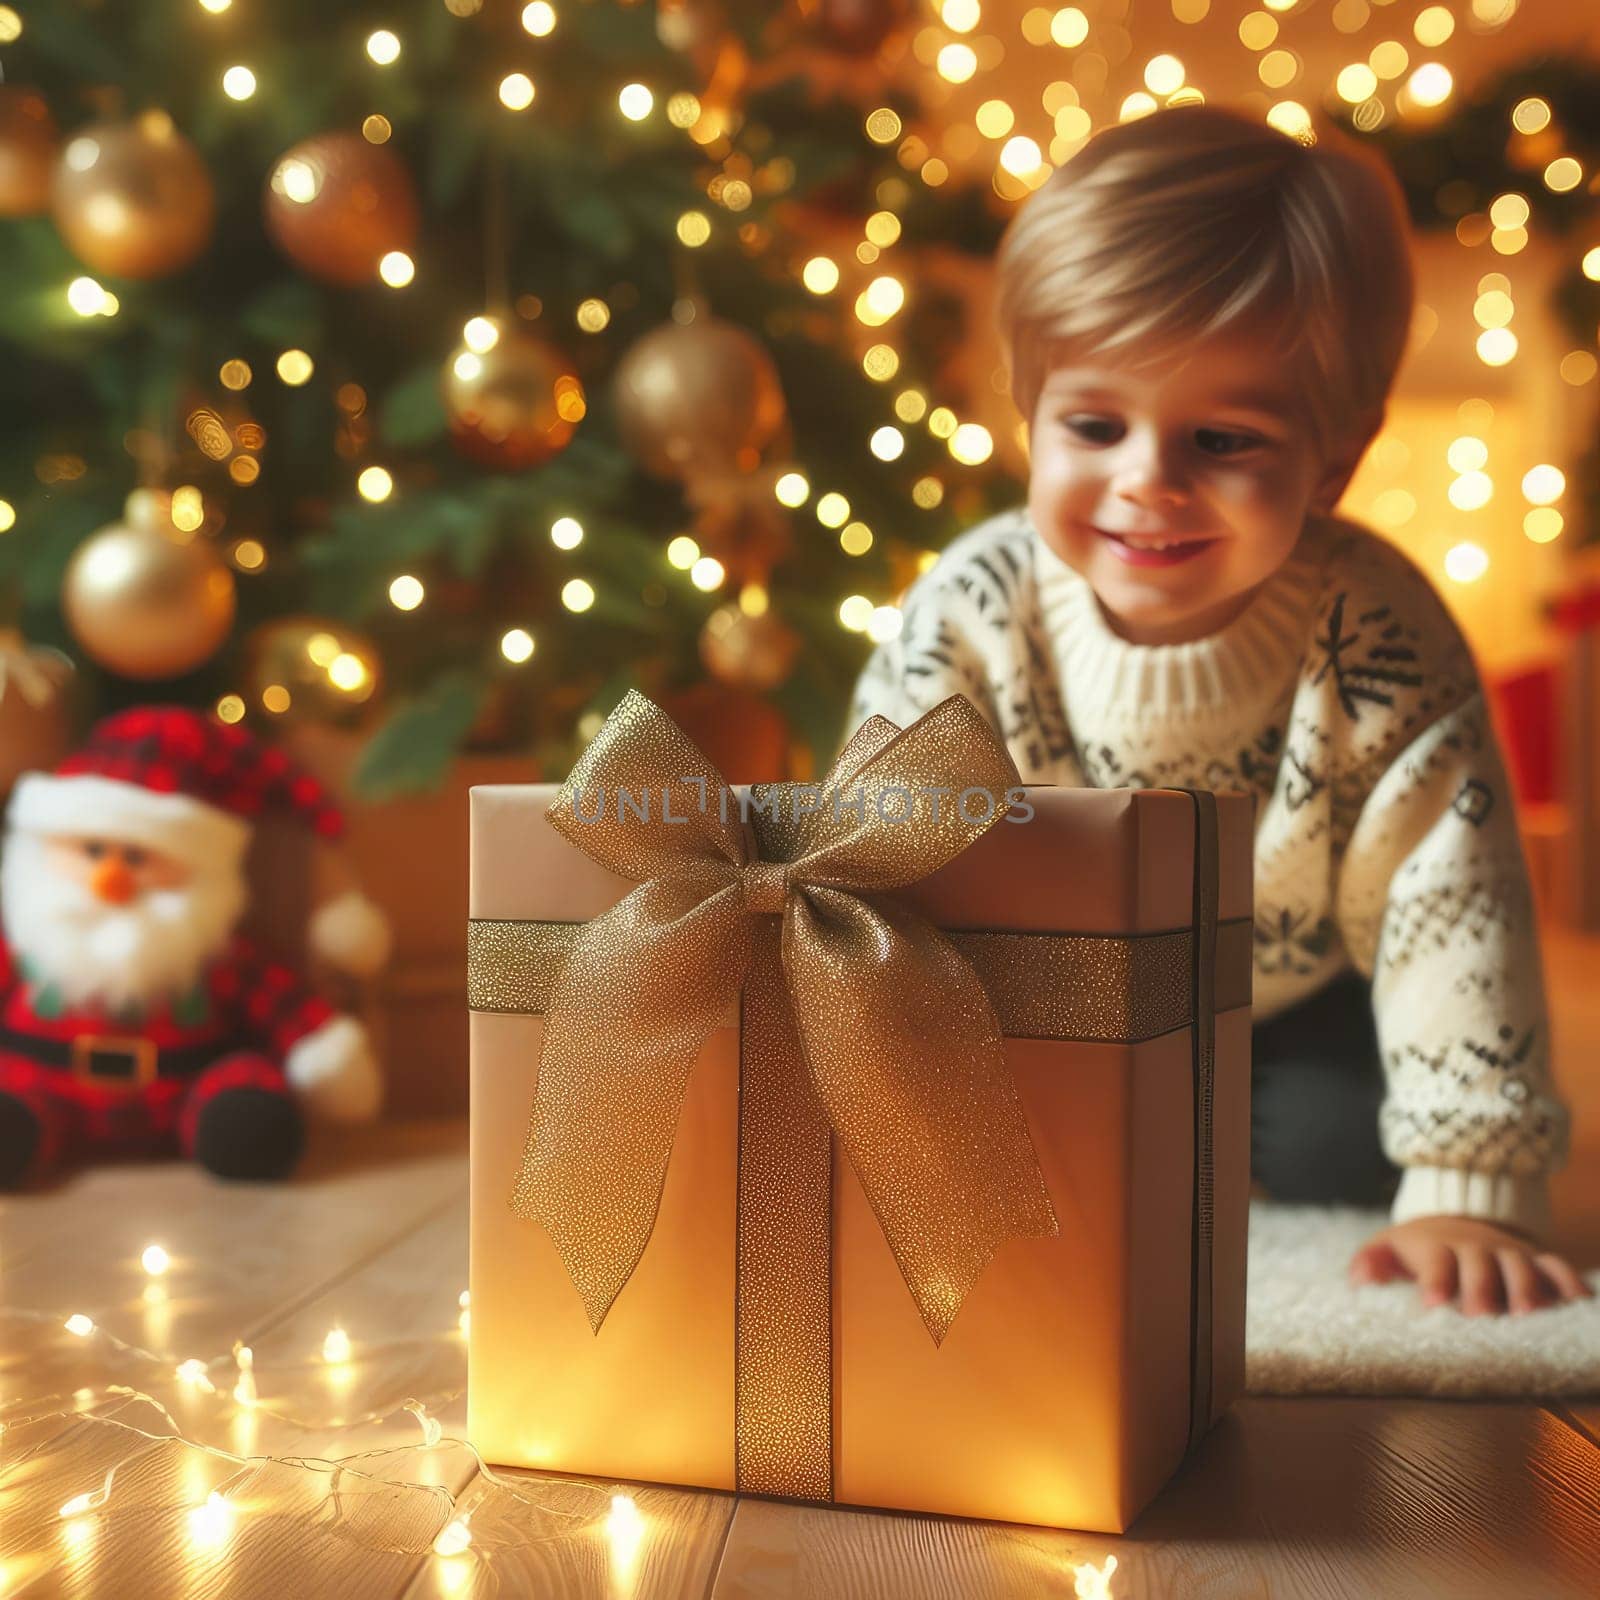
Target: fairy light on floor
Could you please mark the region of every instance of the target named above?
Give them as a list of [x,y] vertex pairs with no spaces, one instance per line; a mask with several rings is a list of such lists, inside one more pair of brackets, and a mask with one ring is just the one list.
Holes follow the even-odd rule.
[[451,1520],[432,1541],[432,1549],[436,1554],[446,1558],[458,1556],[467,1550],[473,1540],[469,1525],[470,1511]]
[[325,1363],[332,1365],[347,1363],[351,1360],[352,1346],[348,1333],[340,1326],[335,1326],[325,1336],[322,1346],[322,1358]]
[[258,1397],[254,1372],[254,1356],[251,1346],[240,1343],[234,1349],[236,1380],[231,1393],[235,1402],[242,1407],[249,1408],[257,1405]]
[[1116,1555],[1108,1555],[1103,1566],[1088,1563],[1074,1564],[1074,1600],[1111,1600],[1110,1580],[1119,1565]]

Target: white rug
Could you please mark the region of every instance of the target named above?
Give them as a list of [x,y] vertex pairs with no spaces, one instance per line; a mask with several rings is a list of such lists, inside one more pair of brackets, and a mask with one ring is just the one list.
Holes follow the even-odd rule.
[[[1251,1210],[1247,1320],[1247,1388],[1254,1393],[1522,1397],[1600,1394],[1600,1297],[1520,1315],[1464,1317],[1453,1305],[1424,1309],[1412,1282],[1349,1287],[1345,1273],[1350,1256],[1386,1221],[1383,1212],[1255,1203]],[[1590,1272],[1586,1281],[1600,1290],[1600,1272]]]

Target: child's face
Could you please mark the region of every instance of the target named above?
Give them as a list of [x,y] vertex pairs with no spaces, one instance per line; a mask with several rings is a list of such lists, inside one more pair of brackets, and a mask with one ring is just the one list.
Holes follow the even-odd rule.
[[[1326,463],[1279,358],[1264,344],[1239,338],[1209,340],[1171,356],[1122,354],[1061,360],[1048,369],[1031,422],[1029,508],[1034,526],[1050,548],[1090,583],[1117,634],[1135,644],[1164,644],[1197,639],[1224,627],[1245,608],[1253,591],[1292,553],[1308,509],[1330,510],[1355,462]],[[1148,549],[1158,539],[1178,546],[1166,554]]]

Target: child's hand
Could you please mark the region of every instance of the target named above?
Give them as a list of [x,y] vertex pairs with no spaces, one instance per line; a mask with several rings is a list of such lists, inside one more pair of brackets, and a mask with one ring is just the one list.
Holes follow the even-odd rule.
[[1459,1298],[1462,1313],[1469,1315],[1527,1312],[1549,1305],[1593,1295],[1565,1258],[1540,1248],[1526,1237],[1486,1221],[1463,1216],[1437,1215],[1415,1218],[1382,1230],[1366,1243],[1351,1260],[1348,1274],[1352,1284],[1385,1283],[1402,1277],[1418,1282],[1424,1306],[1436,1306]]

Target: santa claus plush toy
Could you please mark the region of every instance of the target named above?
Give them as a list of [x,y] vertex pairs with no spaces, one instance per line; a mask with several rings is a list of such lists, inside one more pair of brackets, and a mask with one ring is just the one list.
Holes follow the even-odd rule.
[[[292,969],[266,959],[234,931],[247,902],[245,859],[257,815],[285,807],[325,837],[339,834],[343,820],[320,783],[238,726],[181,708],[144,708],[112,715],[52,774],[26,773],[13,790],[0,875],[0,1186],[15,1186],[72,1155],[177,1147],[223,1177],[266,1178],[287,1174],[302,1151],[302,1110],[341,1122],[374,1117],[381,1099],[381,1078],[362,1026],[310,992]],[[351,973],[371,974],[387,959],[388,929],[374,906],[352,893],[317,912],[311,927],[311,947]]]

